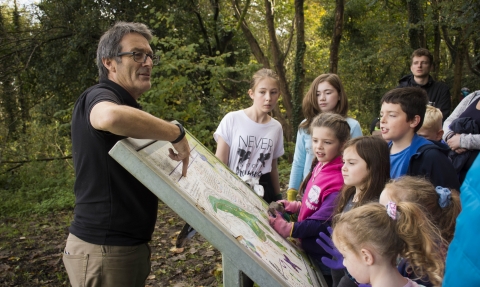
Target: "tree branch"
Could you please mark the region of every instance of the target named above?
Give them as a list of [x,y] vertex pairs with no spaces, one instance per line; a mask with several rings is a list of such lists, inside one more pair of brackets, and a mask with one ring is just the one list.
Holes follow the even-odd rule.
[[224,51],[223,46],[222,48],[221,43],[218,34],[218,29],[217,25],[220,9],[219,5],[218,0],[215,0],[214,3],[211,3],[212,7],[214,11],[213,19],[214,31],[214,35],[216,43],[217,50],[221,51],[222,54]]
[[451,40],[449,36],[448,30],[446,25],[442,25],[441,27],[443,34],[445,42],[452,56],[453,55],[455,54],[455,49],[454,45]]
[[282,60],[283,63],[290,50],[294,35],[295,29],[295,24],[297,20],[297,16],[295,14],[290,31],[290,34],[286,50],[285,49],[284,58]]
[[251,82],[247,80],[235,80],[230,78],[226,78],[223,80],[227,80],[234,83],[245,83],[249,84]]
[[468,66],[471,72],[478,76],[480,76],[480,71],[475,68],[472,63],[469,55],[468,54],[468,53],[465,54]]
[[245,37],[246,38],[252,52],[258,62],[265,68],[270,68],[270,64],[268,59],[264,54],[261,48],[256,39],[245,22],[245,21],[241,20],[241,18],[239,12],[239,8],[235,0],[231,0],[233,8],[234,8],[234,15],[241,25],[240,26]]
[[71,155],[69,156],[55,158],[51,158],[35,159],[31,160],[13,161],[3,161],[0,163],[5,164],[21,164],[33,162],[51,161],[57,160],[72,159],[72,157]]
[[338,64],[339,52],[340,44],[343,32],[344,20],[344,14],[345,4],[344,0],[336,0],[335,17],[334,29],[333,29],[331,42],[330,46],[329,73],[337,73],[338,68]]
[[10,168],[1,174],[5,174],[9,172],[22,166],[23,166],[23,162],[22,164],[20,164],[11,168]]
[[192,0],[191,3],[194,8],[193,7],[193,12],[197,17],[202,35],[207,45],[207,46],[209,53],[210,56],[214,56],[214,54],[211,47],[209,39],[208,34],[205,27],[203,23],[203,20],[200,14],[197,10],[195,6],[195,4]]
[[[304,90],[305,69],[304,68],[304,58],[306,50],[305,38],[304,17],[304,0],[295,0],[295,25],[297,30],[296,45],[295,61],[294,68],[294,79],[292,85],[292,106],[293,106],[291,123],[293,127],[292,137],[297,134],[299,124],[303,118],[302,107],[302,102]],[[291,33],[293,34],[293,30]]]
[[266,19],[268,31],[270,42],[270,46],[272,53],[273,60],[275,68],[280,80],[280,89],[284,100],[283,103],[286,109],[287,113],[287,118],[291,119],[292,113],[292,105],[291,96],[289,92],[286,76],[284,62],[283,63],[284,55],[280,49],[278,41],[276,36],[276,32],[274,22],[274,17],[270,0],[265,0]]
[[291,124],[289,124],[288,120],[292,121],[292,97],[288,85],[284,63],[285,56],[280,49],[276,34],[273,11],[271,4],[271,0],[265,0],[265,10],[268,33],[270,41],[270,46],[272,54],[274,66],[276,71],[279,78],[279,83],[280,89],[282,96],[282,103],[285,108],[286,112],[286,118],[281,114],[278,105],[274,108],[274,115],[277,116],[277,120],[281,123],[284,130],[284,134],[288,142],[292,140],[292,129]]
[[[247,0],[247,1],[243,10],[239,18],[238,17],[238,22],[236,30],[238,30],[240,26],[241,25],[243,24],[245,16],[250,5],[251,0]],[[236,4],[235,2],[235,7],[237,7]]]

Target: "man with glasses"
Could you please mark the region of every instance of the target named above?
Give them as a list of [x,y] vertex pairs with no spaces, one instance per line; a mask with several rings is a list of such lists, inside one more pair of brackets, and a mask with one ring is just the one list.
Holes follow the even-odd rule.
[[402,77],[399,81],[398,87],[419,87],[423,89],[427,92],[429,100],[429,104],[441,110],[443,117],[442,122],[446,120],[450,113],[451,109],[451,104],[450,89],[445,83],[434,80],[430,74],[430,73],[434,68],[433,56],[426,48],[419,48],[412,53],[411,58],[411,67],[410,67],[412,74]]
[[116,142],[127,137],[153,139],[170,141],[176,151],[170,148],[170,158],[183,162],[183,175],[185,175],[189,160],[189,146],[182,126],[172,124],[142,111],[137,101],[142,94],[151,88],[151,79],[152,66],[159,61],[148,44],[152,37],[151,31],[144,24],[119,22],[107,31],[100,39],[97,51],[97,63],[100,83],[87,89],[75,103],[71,126],[73,156],[76,179],[74,189],[76,197],[74,215],[63,256],[63,260],[72,286],[144,286],[146,279],[150,272],[150,250],[148,243],[154,230],[158,206],[158,198],[107,154]]

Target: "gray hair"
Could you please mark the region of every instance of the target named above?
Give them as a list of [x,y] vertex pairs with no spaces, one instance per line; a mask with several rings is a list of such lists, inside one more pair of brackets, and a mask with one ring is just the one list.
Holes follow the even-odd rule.
[[[122,48],[120,44],[121,40],[126,34],[133,33],[138,33],[145,37],[149,43],[152,38],[152,32],[145,24],[132,22],[117,22],[114,26],[104,33],[100,39],[97,50],[97,65],[99,72],[99,76],[100,80],[108,79],[108,74],[109,72],[103,64],[101,59],[109,59],[116,58],[116,55],[121,52]],[[120,57],[115,61],[121,62]]]

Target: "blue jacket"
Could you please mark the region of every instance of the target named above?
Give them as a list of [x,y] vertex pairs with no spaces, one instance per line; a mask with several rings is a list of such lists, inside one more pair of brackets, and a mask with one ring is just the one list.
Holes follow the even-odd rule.
[[460,197],[462,206],[462,210],[457,219],[454,237],[448,249],[446,264],[446,270],[443,282],[443,286],[448,287],[462,286],[463,287],[473,287],[480,286],[480,242],[478,239],[480,235],[480,200],[480,157],[477,157],[469,170],[461,188],[461,192]]
[[[459,190],[460,186],[456,171],[455,171],[451,162],[447,156],[449,151],[449,147],[439,142],[433,142],[426,139],[415,134],[409,147],[410,159],[408,163],[404,162],[409,166],[405,175],[426,177],[434,186],[440,186]],[[388,145],[391,146],[392,142]]]

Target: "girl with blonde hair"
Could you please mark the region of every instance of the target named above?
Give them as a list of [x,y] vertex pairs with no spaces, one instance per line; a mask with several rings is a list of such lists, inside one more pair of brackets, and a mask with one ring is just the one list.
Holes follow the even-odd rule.
[[401,202],[397,204],[390,202],[385,206],[379,203],[369,203],[336,216],[332,238],[335,245],[343,256],[343,263],[351,275],[361,284],[369,284],[373,287],[410,287],[423,286],[401,275],[396,268],[396,261],[399,256],[407,259],[411,264],[411,272],[420,277],[427,276],[435,286],[441,286],[443,276],[445,251],[443,240],[439,231],[424,213],[421,207],[414,203],[408,202]]

